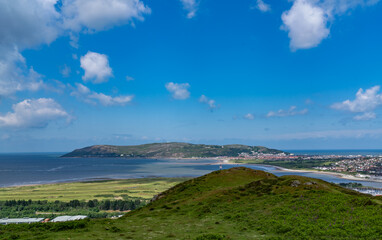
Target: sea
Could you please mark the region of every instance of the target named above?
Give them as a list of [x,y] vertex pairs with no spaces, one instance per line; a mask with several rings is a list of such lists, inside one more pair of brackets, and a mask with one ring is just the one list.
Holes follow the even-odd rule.
[[[0,187],[5,187],[27,185],[57,183],[64,182],[89,181],[111,179],[145,178],[150,177],[197,177],[219,169],[219,163],[215,160],[198,159],[188,160],[148,159],[101,158],[62,158],[63,153],[4,153],[0,155]],[[366,186],[378,188],[382,188],[382,183],[367,181],[356,181],[343,179],[338,177],[325,174],[306,172],[295,172],[281,171],[272,166],[258,165],[239,165],[258,170],[270,172],[278,176],[287,175],[299,175],[322,179],[329,182],[338,183],[359,182]],[[237,164],[221,165],[225,169],[238,166]]]

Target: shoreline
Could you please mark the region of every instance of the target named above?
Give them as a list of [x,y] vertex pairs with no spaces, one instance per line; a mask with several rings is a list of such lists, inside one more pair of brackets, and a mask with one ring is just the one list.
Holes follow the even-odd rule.
[[247,163],[249,164],[236,163],[232,162],[229,160],[225,160],[221,163],[216,163],[218,166],[218,164],[229,165],[252,165],[259,166],[272,167],[281,172],[295,172],[306,173],[323,174],[341,178],[342,179],[357,181],[364,181],[371,182],[382,183],[382,179],[371,179],[358,177],[348,174],[341,173],[328,171],[323,171],[311,169],[290,169],[278,166],[273,165],[259,164],[253,164]]
[[142,177],[122,178],[99,178],[95,179],[89,178],[85,179],[73,180],[64,180],[60,181],[60,180],[56,181],[41,183],[33,183],[27,184],[29,183],[23,184],[4,186],[0,186],[0,189],[11,188],[34,187],[33,186],[54,185],[64,184],[79,183],[90,183],[94,182],[113,181],[133,180],[138,179],[168,179],[166,178],[174,179],[178,179],[182,178],[186,179],[191,177],[184,176],[174,177],[153,176],[149,177]]
[[382,183],[382,178],[381,180],[372,178],[370,179],[366,178],[358,177],[348,174],[336,172],[327,171],[323,171],[310,169],[300,169],[302,170],[296,169],[288,169],[280,167],[278,167],[274,166],[280,171],[297,172],[301,172],[312,173],[329,175],[337,177],[344,179],[350,180],[361,181],[366,181],[373,182]]
[[[368,178],[357,177],[349,174],[335,172],[323,171],[312,169],[290,169],[278,166],[272,165],[263,164],[247,163],[236,163],[229,159],[219,158],[221,159],[213,158],[174,158],[170,159],[156,159],[159,160],[188,160],[191,162],[182,162],[182,164],[189,165],[223,165],[242,166],[249,165],[263,167],[268,168],[272,168],[277,171],[281,172],[294,173],[292,172],[301,173],[306,173],[319,174],[331,176],[342,179],[353,181],[381,183],[381,190],[382,188],[382,179]],[[46,182],[34,183],[23,183],[5,186],[0,186],[0,189],[9,188],[13,188],[33,186],[48,185],[62,184],[73,183],[105,181],[114,181],[132,179],[139,179],[162,178],[174,178],[191,177],[184,175],[186,176],[167,177],[158,175],[158,176],[153,175],[151,176],[138,176],[126,178],[109,178],[105,177],[93,178],[80,178],[76,179],[56,180]],[[203,163],[199,162],[194,162],[191,160],[196,160],[207,161]],[[264,169],[264,171],[271,171],[273,170]]]

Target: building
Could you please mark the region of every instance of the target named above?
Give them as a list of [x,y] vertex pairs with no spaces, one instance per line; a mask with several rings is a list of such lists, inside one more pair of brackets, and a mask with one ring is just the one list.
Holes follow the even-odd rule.
[[51,222],[63,222],[70,221],[79,220],[87,218],[87,216],[82,215],[79,215],[75,216],[59,216],[53,219]]
[[0,219],[0,223],[1,225],[16,224],[28,223],[28,224],[32,223],[36,223],[41,222],[45,219],[43,218],[2,218],[4,219]]

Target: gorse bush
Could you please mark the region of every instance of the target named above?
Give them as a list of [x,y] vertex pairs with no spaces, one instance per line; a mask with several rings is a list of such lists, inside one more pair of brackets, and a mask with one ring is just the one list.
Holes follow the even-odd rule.
[[196,237],[195,240],[221,240],[228,239],[224,236],[219,234],[203,234],[203,235]]

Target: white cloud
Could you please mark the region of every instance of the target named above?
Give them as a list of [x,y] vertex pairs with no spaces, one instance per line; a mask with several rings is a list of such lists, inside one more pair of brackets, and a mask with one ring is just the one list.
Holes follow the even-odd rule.
[[304,115],[308,113],[308,109],[305,109],[298,111],[296,106],[292,106],[287,110],[285,110],[281,109],[275,112],[273,111],[271,111],[265,116],[270,117],[283,117],[299,115]]
[[82,56],[80,59],[81,64],[81,68],[83,68],[85,72],[84,76],[81,78],[85,81],[91,81],[94,83],[99,83],[106,82],[109,78],[113,76],[112,71],[113,70],[110,68],[108,59],[107,55],[88,51],[86,55]]
[[192,18],[195,16],[198,9],[198,7],[199,3],[195,0],[180,0],[183,6],[184,10],[185,10],[189,13],[187,13],[187,18],[191,19]]
[[217,108],[215,100],[211,99],[210,99],[204,95],[201,95],[200,99],[199,97],[199,102],[204,103],[202,104],[207,104],[209,109],[212,111],[213,110]]
[[254,115],[250,113],[249,113],[245,115],[244,118],[249,120],[253,120],[254,119]]
[[14,0],[10,1],[0,1],[0,22],[3,23],[0,29],[0,44],[3,46],[16,46],[20,49],[30,48],[42,44],[48,44],[55,40],[61,31],[58,25],[58,21],[60,17],[59,13],[55,9],[56,0],[41,0],[35,1]]
[[71,72],[71,68],[69,66],[65,65],[62,67],[61,66],[60,72],[62,76],[66,78],[70,76]]
[[41,98],[37,99],[27,99],[23,101],[13,105],[13,112],[9,112],[4,115],[0,115],[0,127],[19,128],[42,128],[47,126],[51,122],[56,120],[63,119],[70,120],[71,118],[69,114],[56,102],[50,98]]
[[382,95],[378,93],[380,89],[380,86],[375,86],[370,88],[365,91],[361,88],[357,91],[356,96],[356,97],[353,101],[349,100],[345,100],[345,101],[339,103],[335,103],[331,106],[333,109],[350,111],[351,112],[362,112],[371,111],[375,109],[377,107],[382,104]]
[[317,46],[323,39],[327,38],[330,32],[328,25],[328,15],[325,10],[318,6],[313,3],[313,1],[307,0],[296,0],[293,4],[292,8],[282,14],[282,18],[283,24],[282,29],[283,29],[289,32],[288,35],[290,39],[290,46],[292,50],[303,49],[311,48]]
[[165,86],[167,90],[171,93],[173,98],[179,100],[184,100],[190,97],[190,93],[188,90],[190,87],[191,86],[187,83],[177,84],[179,83],[168,82]]
[[88,96],[88,98],[97,100],[98,101],[103,105],[105,106],[120,105],[124,105],[132,101],[132,100],[134,96],[122,96],[112,97],[108,95],[106,95],[102,93],[92,93],[92,94]]
[[133,100],[134,96],[132,95],[123,95],[114,97],[101,93],[99,93],[92,91],[87,87],[82,84],[78,83],[76,83],[76,88],[72,91],[71,95],[79,98],[88,103],[92,104],[96,104],[97,102],[104,106],[109,106],[118,105],[123,106],[129,103]]
[[128,23],[132,23],[134,19],[141,21],[144,21],[144,15],[151,13],[151,9],[141,1],[137,0],[67,0],[63,2],[62,10],[64,26],[66,28],[78,32],[83,30],[91,32],[105,30],[120,25]]
[[262,12],[267,12],[271,10],[271,9],[270,5],[266,3],[262,0],[257,0],[256,5],[257,9],[258,9]]
[[374,119],[376,118],[376,114],[373,112],[368,112],[358,115],[354,116],[354,119],[357,120],[369,120]]
[[24,58],[20,53],[23,49],[34,47],[43,44],[48,44],[55,40],[61,30],[55,25],[59,16],[54,7],[55,1],[51,0],[30,1],[16,0],[12,1],[0,1],[0,22],[3,23],[0,29],[0,96],[7,96],[19,91],[32,90],[37,90],[43,87],[41,76],[33,70],[33,68],[27,66]]
[[81,95],[86,95],[91,93],[90,89],[82,84],[78,83],[76,83],[77,91],[73,93],[77,93]]
[[330,23],[332,23],[336,15],[341,15],[358,6],[368,6],[376,4],[380,0],[294,0],[293,4],[290,10],[284,12],[281,17],[283,22],[281,29],[288,31],[288,35],[290,39],[290,47],[292,50],[305,49],[315,47],[321,43],[323,39],[326,39],[330,33]]
[[32,68],[27,66],[25,59],[22,57],[21,52],[26,49],[31,48],[45,44],[49,44],[62,35],[70,35],[71,43],[76,46],[80,32],[91,32],[104,30],[121,24],[132,23],[134,19],[143,20],[143,16],[150,13],[150,9],[138,0],[36,0],[32,1],[22,0],[13,0],[11,1],[0,1],[0,23],[4,23],[0,28],[0,95],[2,96],[14,94],[15,92],[29,90],[35,90],[43,86],[41,75],[35,72]]
[[370,88],[365,90],[365,91],[361,88],[357,91],[355,99],[353,101],[349,100],[346,100],[342,102],[331,104],[331,108],[338,110],[348,111],[354,113],[363,113],[354,117],[355,120],[366,120],[373,119],[377,116],[373,111],[382,104],[382,94],[379,94],[380,86],[375,86]]
[[11,50],[0,49],[0,96],[8,96],[14,94],[15,92],[28,90],[33,91],[37,91],[45,86],[42,80],[42,76],[33,70],[33,68],[27,68],[24,57],[15,49]]
[[70,46],[74,47],[72,48],[78,49],[79,47],[79,34],[77,33],[69,32],[69,37],[70,41],[69,42]]
[[132,81],[136,79],[130,76],[126,76],[126,81]]

